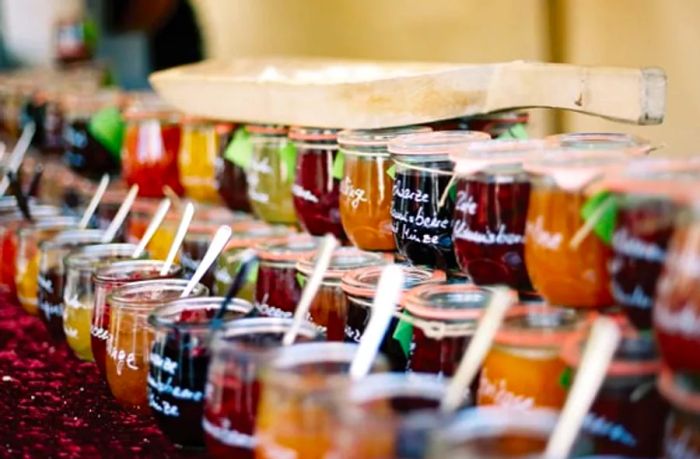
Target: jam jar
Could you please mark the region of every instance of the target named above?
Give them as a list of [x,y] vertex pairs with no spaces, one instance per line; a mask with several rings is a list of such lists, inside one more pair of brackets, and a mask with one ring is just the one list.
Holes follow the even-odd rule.
[[490,138],[487,134],[474,131],[443,131],[399,136],[389,143],[388,148],[394,169],[394,181],[392,191],[391,222],[397,249],[402,258],[414,265],[422,265],[447,271],[457,269],[452,239],[454,196],[450,194],[453,184],[453,163],[449,160],[448,153],[453,150],[463,148],[471,142]]
[[[292,319],[270,318],[244,318],[235,321],[214,335],[211,347],[211,357],[205,391],[204,416],[201,422],[205,433],[205,440],[208,456],[219,459],[234,457],[244,459],[253,459],[256,442],[255,427],[261,388],[261,379],[266,367],[282,344],[282,339],[286,331],[291,327]],[[303,323],[296,338],[297,343],[315,340],[318,336],[317,328],[307,323]]]
[[528,125],[529,117],[528,112],[507,111],[505,112],[497,112],[433,122],[428,124],[434,131],[455,130],[465,130],[478,131],[486,133],[493,138],[498,138],[502,136],[513,136],[513,129],[524,128]]
[[[343,274],[341,281],[341,288],[345,294],[347,307],[347,318],[345,328],[345,341],[359,343],[371,316],[372,305],[383,266],[371,266],[356,269]],[[380,349],[387,358],[392,371],[402,371],[406,369],[406,354],[394,336],[399,319],[394,316],[384,336]],[[428,283],[437,283],[445,281],[445,272],[409,266],[401,266],[404,276],[404,290]]]
[[[342,178],[340,186],[340,217],[345,232],[351,243],[362,250],[379,251],[392,251],[396,248],[391,225],[391,210],[393,179],[389,174],[392,164],[387,148],[388,143],[396,136],[410,133],[429,132],[430,128],[412,127],[374,130],[354,130],[342,131],[337,135],[340,149],[338,161],[342,161]],[[334,163],[334,169],[341,167]]]
[[220,199],[215,179],[215,164],[219,149],[219,139],[214,122],[192,117],[182,117],[180,150],[178,157],[178,166],[180,182],[184,188],[186,196],[200,202],[219,203]]
[[147,197],[160,197],[164,195],[163,188],[168,185],[177,195],[182,195],[184,191],[179,177],[178,158],[181,140],[181,130],[176,114],[158,103],[141,103],[134,104],[125,111],[126,127],[124,145],[122,152],[122,165],[124,178],[129,185],[138,184],[140,196]]
[[252,306],[249,302],[233,298],[222,318],[216,318],[224,298],[220,297],[208,297],[204,298],[189,298],[178,300],[153,310],[148,317],[148,322],[154,332],[153,344],[150,355],[148,382],[148,400],[153,416],[160,428],[175,445],[181,447],[204,447],[204,433],[201,422],[204,408],[204,392],[210,358],[210,341],[215,329],[224,329],[236,320],[245,316],[251,312]]
[[[336,249],[331,257],[330,263],[325,273],[320,287],[314,298],[309,310],[309,320],[320,327],[329,341],[344,341],[347,313],[347,305],[346,298],[341,288],[341,278],[347,272],[361,267],[376,266],[386,264],[388,260],[380,254],[362,251],[355,248],[348,247]],[[297,270],[299,274],[299,280],[304,284],[312,273],[316,263],[316,253],[301,258],[297,265]]]
[[246,174],[248,189],[248,196],[253,212],[259,218],[269,223],[294,224],[297,220],[293,201],[292,188],[295,180],[296,156],[295,144],[287,139],[287,128],[281,126],[261,125],[247,125],[245,129],[249,132],[252,145],[252,152],[249,165]]
[[[183,269],[183,274],[184,278],[189,279],[193,276],[208,249],[211,241],[220,225],[214,223],[210,224],[200,224],[193,224],[189,227],[182,244],[180,254],[180,263]],[[205,285],[208,289],[212,289],[214,282],[214,276],[215,266],[213,263],[199,282]]]
[[237,127],[233,123],[219,122],[215,126],[218,139],[219,150],[216,165],[216,181],[219,194],[223,201],[231,209],[246,212],[251,212],[251,207],[248,198],[248,189],[245,170],[227,157],[227,152],[234,136],[234,130],[239,129],[245,131],[245,127]]
[[586,323],[586,316],[576,310],[541,306],[524,306],[511,309],[512,313],[504,320],[483,363],[477,397],[477,405],[497,405],[509,408],[520,409],[544,408],[561,409],[566,399],[566,388],[562,386],[560,380],[565,372],[566,366],[560,356],[563,342],[582,330]]
[[[631,329],[626,329],[600,388],[584,420],[582,430],[591,438],[584,444],[580,445],[583,453],[594,455],[603,455],[647,458],[660,456],[662,444],[665,418],[668,411],[668,405],[658,392],[656,386],[656,380],[661,364],[653,338],[647,334],[641,335]],[[563,346],[561,355],[568,368],[575,372],[578,367],[587,336],[586,332],[576,334],[568,339]]]
[[295,143],[297,152],[296,176],[292,191],[297,216],[302,227],[309,233],[316,236],[321,236],[330,233],[340,240],[346,239],[340,219],[339,204],[339,192],[340,180],[333,175],[333,165],[338,152],[337,135],[337,130],[329,129],[293,127],[289,130],[288,138]]
[[572,148],[578,150],[617,150],[621,149],[634,151],[634,154],[639,154],[644,155],[656,149],[648,140],[630,134],[617,132],[573,132],[554,135],[547,137],[546,140],[552,144],[557,145],[563,148]]
[[128,261],[117,261],[98,267],[93,277],[94,289],[94,306],[92,312],[90,330],[91,349],[95,363],[101,375],[106,379],[106,364],[107,346],[110,336],[110,309],[107,300],[107,296],[114,289],[128,283],[146,280],[178,278],[181,272],[180,265],[172,264],[167,272],[161,276],[160,271],[166,262],[158,260],[130,260]]
[[700,387],[697,381],[682,375],[675,375],[667,369],[663,369],[658,380],[659,391],[671,405],[671,411],[666,421],[663,445],[663,457],[669,459],[695,459],[700,457]]
[[298,278],[296,268],[297,260],[303,257],[313,256],[318,248],[319,239],[308,236],[300,235],[260,244],[254,247],[258,255],[259,261],[255,295],[255,306],[263,316],[287,318],[292,317],[301,296],[302,287]]
[[[135,412],[145,413],[149,406],[147,393],[150,357],[154,336],[154,330],[147,322],[148,315],[157,308],[180,298],[189,281],[178,279],[159,279],[133,282],[114,289],[108,296],[110,315],[110,336],[107,344],[106,377],[111,393],[119,404]],[[208,294],[207,288],[198,283],[189,296],[194,297],[202,297]]]

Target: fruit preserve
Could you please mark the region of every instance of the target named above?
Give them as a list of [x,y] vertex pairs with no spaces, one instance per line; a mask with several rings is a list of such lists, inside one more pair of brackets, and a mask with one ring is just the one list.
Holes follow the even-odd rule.
[[346,239],[340,219],[339,204],[339,189],[340,181],[333,176],[333,165],[338,152],[337,137],[337,130],[314,128],[292,127],[289,132],[289,139],[295,143],[297,152],[296,177],[292,190],[294,197],[294,204],[300,224],[310,234],[320,236],[330,233],[340,240]]
[[381,251],[392,251],[396,247],[391,225],[391,210],[393,179],[388,173],[392,164],[387,148],[389,141],[401,134],[428,132],[430,128],[409,127],[377,130],[353,130],[340,132],[338,136],[342,166],[342,180],[340,186],[340,216],[344,230],[352,244],[362,250]]
[[[215,335],[211,347],[211,356],[205,394],[204,413],[202,421],[208,455],[214,458],[225,458],[234,457],[244,459],[252,459],[257,441],[255,433],[255,426],[258,409],[262,373],[281,345],[282,338],[291,325],[292,319],[266,318],[244,318],[233,322]],[[302,324],[296,342],[306,342],[317,338],[317,330],[309,324]]]
[[204,447],[204,432],[201,425],[204,405],[204,395],[210,356],[210,344],[214,324],[221,329],[225,329],[237,319],[241,318],[251,312],[252,306],[249,302],[238,299],[232,299],[223,318],[216,318],[224,297],[208,297],[204,298],[189,298],[178,300],[153,310],[147,319],[154,332],[154,338],[150,356],[148,380],[148,400],[152,413],[160,428],[173,443],[181,447]]
[[700,388],[696,380],[690,379],[681,375],[675,375],[667,369],[663,369],[658,382],[660,392],[671,405],[671,411],[666,422],[663,444],[663,457],[673,459],[692,459],[700,457]]
[[[215,128],[217,133],[219,150],[216,165],[216,181],[219,194],[225,203],[230,209],[247,212],[251,211],[250,203],[248,199],[248,189],[245,170],[226,157],[226,152],[233,137],[235,127],[232,123],[218,122]],[[245,129],[242,126],[237,129]]]
[[[382,265],[388,262],[381,254],[361,251],[357,249],[348,247],[336,249],[331,258],[329,266],[324,275],[320,288],[316,294],[309,310],[309,317],[312,322],[320,327],[326,335],[327,339],[331,341],[344,341],[347,315],[347,305],[346,298],[341,288],[341,278],[347,272],[361,267]],[[316,264],[316,254],[303,257],[297,264],[297,270],[299,274],[299,280],[305,283],[311,274]]]
[[505,284],[522,292],[531,292],[532,288],[524,259],[525,226],[531,185],[528,177],[522,168],[523,162],[537,156],[544,149],[544,142],[535,140],[528,141],[495,140],[484,142],[475,142],[450,156],[455,163],[455,173],[458,178],[457,185],[453,235],[457,260],[462,269],[478,285]]
[[182,120],[182,134],[178,159],[178,168],[180,181],[188,197],[201,202],[219,202],[219,196],[215,180],[215,164],[219,149],[219,138],[214,124],[205,120],[189,117]]
[[464,148],[472,141],[488,139],[488,134],[474,131],[443,131],[399,136],[390,142],[388,147],[395,172],[392,194],[391,221],[397,248],[401,256],[414,265],[420,265],[447,270],[457,270],[452,239],[452,221],[455,198],[451,192],[453,184],[453,165],[448,156],[449,151]]

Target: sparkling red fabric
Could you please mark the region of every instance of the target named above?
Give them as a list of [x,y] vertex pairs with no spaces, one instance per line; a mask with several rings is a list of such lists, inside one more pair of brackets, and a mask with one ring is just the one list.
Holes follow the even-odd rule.
[[28,315],[5,295],[0,293],[0,457],[35,458],[88,458],[92,457],[147,458],[197,458],[206,456],[200,452],[185,452],[175,449],[161,433],[150,416],[132,414],[119,407],[112,398],[106,385],[101,379],[94,364],[77,360],[65,343],[51,343],[41,320]]

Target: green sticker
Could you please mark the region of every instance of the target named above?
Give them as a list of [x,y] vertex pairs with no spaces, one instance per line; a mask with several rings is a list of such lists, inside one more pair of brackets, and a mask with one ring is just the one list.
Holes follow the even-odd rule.
[[295,277],[296,277],[296,280],[299,286],[303,289],[305,285],[306,279],[302,274],[298,272]]
[[572,383],[573,373],[571,368],[568,367],[564,369],[559,378],[559,383],[562,388],[566,390],[568,390],[570,387]]
[[334,179],[342,180],[344,176],[344,172],[345,156],[343,152],[339,150],[336,155],[334,159],[332,171],[332,175]]
[[387,169],[386,173],[393,181],[395,178],[396,167],[395,164],[393,164]]
[[[411,344],[413,339],[413,324],[405,320],[401,319],[398,324],[392,336],[394,340],[398,341],[406,357],[409,357],[410,353]],[[408,314],[404,313],[403,316],[408,318]]]
[[616,195],[606,191],[602,191],[590,197],[584,204],[581,209],[581,217],[587,222],[592,219],[593,231],[605,244],[611,245],[613,235],[617,219],[618,205],[618,200]]
[[249,134],[244,127],[240,127],[235,133],[231,141],[224,152],[224,158],[245,170],[247,170],[250,164],[253,152],[252,142]]
[[497,137],[499,139],[522,140],[528,139],[528,135],[525,126],[521,123],[517,123],[509,128],[509,129]]
[[120,157],[125,129],[125,122],[119,110],[115,107],[107,107],[100,110],[91,117],[88,126],[89,133],[114,157],[118,159]]
[[449,196],[454,203],[456,201],[457,187],[457,186],[453,184],[450,189],[449,192]]
[[[259,263],[255,262],[249,269],[246,278],[246,284],[256,284],[258,276]],[[239,262],[236,262],[234,268],[231,273],[231,278],[235,278],[238,274],[243,265]]]

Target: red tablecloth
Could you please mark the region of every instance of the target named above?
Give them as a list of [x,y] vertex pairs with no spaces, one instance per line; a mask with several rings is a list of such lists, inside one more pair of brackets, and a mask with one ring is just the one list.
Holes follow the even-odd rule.
[[151,418],[126,412],[114,402],[105,383],[101,379],[94,364],[77,360],[65,343],[51,343],[40,319],[28,315],[5,295],[0,294],[0,457],[80,458],[85,457],[202,457],[201,453],[184,453],[175,449],[161,433]]

